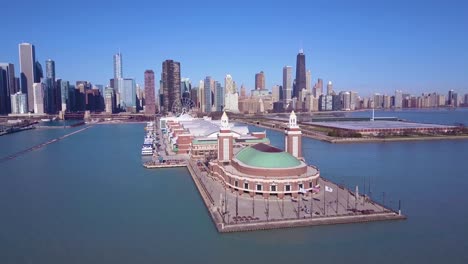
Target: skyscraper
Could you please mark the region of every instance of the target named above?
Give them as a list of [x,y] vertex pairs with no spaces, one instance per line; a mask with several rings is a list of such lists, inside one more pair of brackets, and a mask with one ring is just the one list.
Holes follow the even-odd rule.
[[13,114],[26,114],[28,111],[27,99],[27,95],[25,94],[20,91],[16,93],[11,95],[11,99],[12,111]]
[[0,113],[7,114],[11,112],[11,101],[10,96],[16,92],[15,85],[15,78],[14,65],[10,63],[0,63],[0,73],[2,80],[0,84]]
[[291,102],[292,96],[292,67],[290,66],[284,66],[283,69],[283,90],[284,102],[284,106],[286,109]]
[[118,54],[117,52],[113,57],[114,71],[114,80],[121,78],[123,78],[122,60],[122,55],[119,50]]
[[329,81],[327,85],[327,95],[332,95],[333,93],[333,85],[331,81]]
[[154,115],[156,112],[155,90],[154,77],[154,71],[152,70],[146,70],[144,74],[145,86],[144,90],[145,94],[145,114],[150,115]]
[[34,96],[33,85],[36,78],[36,69],[35,48],[33,44],[27,43],[20,43],[19,46],[19,52],[20,74],[21,90],[27,97],[28,111],[34,111]]
[[309,70],[307,70],[306,75],[306,87],[307,93],[312,93],[312,87],[311,89],[312,80],[311,71]]
[[274,85],[272,88],[272,101],[275,102],[279,101],[280,97],[280,86],[278,85]]
[[71,110],[71,107],[69,98],[69,94],[70,86],[68,81],[63,80],[59,79],[58,81],[57,79],[57,86],[60,87],[61,92],[61,96],[60,105],[61,109],[60,110],[65,112]]
[[402,108],[403,104],[403,98],[402,94],[403,95],[401,90],[396,90],[395,93],[394,109],[395,108]]
[[33,86],[33,92],[34,90],[33,97],[34,113],[37,114],[43,114],[45,113],[44,100],[45,99],[44,97],[46,89],[47,89],[47,85],[43,83],[34,83]]
[[255,89],[258,90],[264,90],[265,88],[265,76],[263,71],[256,73],[255,78]]
[[225,95],[224,90],[224,89],[219,82],[215,82],[215,103],[216,111],[223,111],[224,105],[225,105],[224,100]]
[[135,80],[130,78],[123,78],[121,83],[119,83],[119,86],[122,85],[122,93],[120,94],[121,98],[120,98],[123,103],[124,109],[127,111],[132,111],[136,110],[136,89]]
[[181,97],[184,98],[190,98],[190,92],[192,88],[190,79],[188,78],[182,78],[181,81]]
[[204,107],[203,112],[208,113],[210,113],[212,108],[212,99],[211,92],[212,88],[211,86],[213,82],[212,83],[212,78],[209,76],[207,76],[204,81],[204,90],[203,88],[204,94],[204,103],[205,109]]
[[59,89],[56,89],[55,76],[55,63],[53,60],[49,59],[47,60],[46,61],[46,85],[47,89],[44,94],[45,98],[45,104],[46,108],[44,109],[46,113],[52,114],[56,113],[59,107],[61,107],[58,103],[60,100],[60,94]]
[[180,63],[172,60],[165,60],[162,65],[162,75],[164,106],[164,113],[167,113],[172,110],[172,108],[175,102],[180,102],[180,84],[181,80],[180,73]]
[[229,74],[228,73],[225,77],[225,92],[226,94],[231,93],[235,93],[236,91],[234,89],[233,80],[231,75]]
[[296,66],[296,84],[295,88],[293,92],[293,97],[299,98],[299,93],[302,89],[306,89],[307,88],[306,83],[306,76],[305,59],[305,55],[302,49],[298,53],[297,57]]

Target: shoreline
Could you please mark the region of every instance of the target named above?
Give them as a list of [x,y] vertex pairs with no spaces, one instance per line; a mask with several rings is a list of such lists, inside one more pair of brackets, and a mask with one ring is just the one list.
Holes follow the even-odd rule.
[[[342,143],[364,143],[387,142],[392,142],[415,141],[421,141],[444,140],[457,140],[468,139],[468,135],[452,136],[454,135],[442,136],[436,136],[432,137],[428,136],[404,137],[377,138],[338,138],[332,137],[325,135],[312,135],[309,131],[303,130],[302,135],[309,138],[326,142],[339,144]],[[236,119],[235,121],[238,122],[263,128],[283,132],[284,130],[279,128],[273,127],[269,127],[261,124],[257,124],[251,123],[241,120]]]

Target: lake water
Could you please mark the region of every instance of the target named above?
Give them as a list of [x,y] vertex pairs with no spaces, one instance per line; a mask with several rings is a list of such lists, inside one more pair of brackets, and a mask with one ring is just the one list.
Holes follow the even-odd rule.
[[[350,186],[359,185],[361,191],[371,183],[371,196],[382,202],[384,191],[386,203],[395,208],[401,199],[403,212],[409,219],[405,221],[300,228],[229,234],[218,234],[186,169],[145,170],[141,165],[140,149],[144,136],[143,124],[124,124],[120,125],[98,125],[53,144],[0,164],[0,263],[180,263],[184,262],[227,263],[283,263],[306,262],[345,263],[468,263],[468,227],[468,198],[466,192],[468,185],[468,140],[347,144],[331,144],[303,138],[303,152],[308,162],[319,167],[323,176]],[[67,129],[37,129],[0,137],[0,158],[31,146],[68,133],[80,128]],[[468,122],[468,110],[446,111],[385,112],[385,114],[423,122]],[[283,135],[275,131],[267,131],[273,145],[283,147]]]

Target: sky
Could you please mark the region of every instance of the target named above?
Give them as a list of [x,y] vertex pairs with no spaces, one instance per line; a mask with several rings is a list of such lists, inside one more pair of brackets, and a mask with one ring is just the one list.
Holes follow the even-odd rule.
[[362,95],[369,95],[376,92],[391,94],[397,89],[414,94],[434,91],[444,93],[451,89],[468,94],[468,1],[420,1],[416,0],[406,1],[306,1],[243,1],[156,1],[152,0],[114,1],[78,1],[25,0],[2,2],[2,16],[0,48],[0,62],[13,62],[19,75],[18,43],[30,42],[36,46],[36,59],[44,66],[46,58],[56,61],[56,77],[71,81],[87,80],[95,84],[108,84],[113,75],[113,55],[120,50],[123,56],[123,72],[125,77],[133,78],[142,85],[145,69],[152,69],[160,77],[163,60],[172,59],[181,62],[181,76],[190,78],[194,87],[206,76],[210,76],[224,84],[224,76],[231,73],[239,88],[242,83],[250,90],[254,87],[255,73],[264,70],[268,89],[277,84],[282,84],[282,68],[286,65],[292,66],[295,75],[296,55],[301,47],[305,52],[307,69],[311,69],[313,81],[318,78],[333,82],[335,91],[352,90]]

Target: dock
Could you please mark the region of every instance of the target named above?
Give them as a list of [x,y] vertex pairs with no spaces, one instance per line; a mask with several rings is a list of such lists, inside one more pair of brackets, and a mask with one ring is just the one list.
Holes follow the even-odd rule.
[[260,195],[251,196],[247,194],[242,194],[226,186],[217,176],[213,175],[209,168],[203,163],[192,159],[187,155],[177,155],[170,149],[165,133],[160,133],[161,145],[156,150],[150,160],[143,163],[144,168],[150,169],[186,167],[197,189],[218,232],[225,233],[299,227],[370,222],[379,221],[402,220],[407,218],[399,210],[395,210],[385,205],[373,200],[369,196],[359,193],[357,189],[351,190],[344,186],[335,183],[323,177],[319,178],[319,190],[313,193],[309,192],[296,198],[287,195],[283,200],[277,197],[264,198]]

